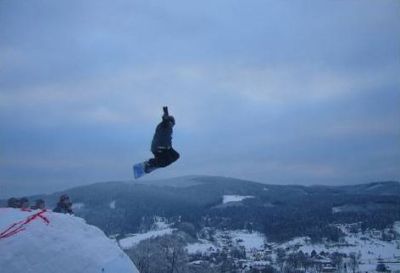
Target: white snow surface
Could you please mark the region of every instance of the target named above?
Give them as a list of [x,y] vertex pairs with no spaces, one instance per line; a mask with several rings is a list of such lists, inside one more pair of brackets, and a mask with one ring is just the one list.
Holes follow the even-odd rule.
[[245,199],[250,198],[254,198],[254,196],[249,196],[233,195],[223,195],[223,204],[225,204],[231,202],[239,202]]
[[[377,256],[383,259],[389,259],[394,258],[395,253],[398,253],[396,242],[387,242],[376,239],[369,237],[366,239],[362,239],[363,236],[360,234],[346,234],[346,241],[347,245],[335,245],[333,244],[329,246],[329,252],[337,252],[349,254],[353,252],[358,253],[360,252],[364,261],[371,260],[376,260]],[[326,251],[326,247],[321,244],[315,244],[313,245],[306,245],[300,248],[304,252],[310,253],[314,248],[318,253],[321,251]]]
[[393,226],[394,231],[398,234],[400,235],[400,221],[396,221]]
[[346,227],[343,225],[338,227],[346,234],[345,242],[338,244],[330,243],[332,244],[311,244],[309,238],[305,237],[296,238],[281,245],[282,248],[286,248],[296,249],[296,251],[302,251],[310,254],[314,249],[318,254],[322,251],[331,253],[336,252],[349,254],[352,253],[361,254],[361,258],[360,271],[373,271],[378,263],[377,259],[380,258],[384,260],[393,260],[399,252],[400,243],[396,240],[389,242],[384,241],[359,233],[354,234],[350,233]]
[[[343,232],[346,237],[338,243],[332,242],[318,243],[320,244],[312,243],[310,238],[306,237],[298,237],[281,244],[268,242],[266,237],[262,234],[258,232],[250,232],[246,230],[216,230],[210,239],[200,239],[197,243],[188,244],[186,248],[189,254],[201,253],[204,255],[209,255],[217,251],[232,247],[244,247],[246,251],[247,260],[252,262],[259,260],[258,254],[261,250],[270,249],[274,251],[271,255],[272,259],[276,259],[276,250],[281,247],[288,253],[302,251],[309,254],[314,250],[318,253],[322,251],[331,253],[336,252],[350,254],[350,253],[361,254],[361,258],[359,266],[360,272],[375,272],[376,265],[380,262],[378,259],[382,259],[393,271],[397,270],[400,271],[399,254],[400,244],[400,240],[383,241],[374,235],[375,230],[371,230],[364,233],[349,233],[351,225],[337,225]],[[400,221],[394,223],[393,229],[396,233],[400,232]]]
[[206,240],[198,240],[200,241],[195,243],[189,244],[186,247],[186,248],[189,254],[193,254],[200,253],[204,254],[205,253],[211,253],[216,252],[216,250],[220,248],[216,246],[216,245]]
[[166,222],[166,220],[161,217],[155,216],[154,221],[154,223],[151,230],[144,233],[139,233],[130,235],[125,238],[120,240],[119,244],[122,249],[129,249],[136,246],[138,244],[142,241],[148,239],[154,238],[170,234],[172,234],[175,229],[169,227],[171,226]]
[[[70,215],[47,211],[42,214],[49,220],[48,224],[42,219],[38,217],[23,226],[24,229],[15,234],[5,238],[0,238],[0,266],[1,272],[8,273],[79,273],[83,272],[88,273],[138,273],[138,271],[133,263],[127,255],[121,250],[115,242],[106,237],[104,233],[96,227],[89,225],[81,218]],[[2,233],[15,223],[21,223],[31,216],[39,212],[39,210],[27,211],[22,211],[18,209],[6,208],[0,208],[0,233]]]
[[343,208],[342,210],[342,207],[332,207],[332,212],[333,214],[342,212]]
[[162,217],[156,216],[154,218],[154,223],[152,227],[152,230],[158,230],[169,229],[171,225],[167,223],[166,219]]
[[242,246],[247,250],[245,251],[257,250],[261,250],[264,248],[264,244],[266,239],[264,235],[258,232],[250,232],[243,230],[236,230],[230,232],[230,237],[231,235],[232,239],[237,245]]
[[163,236],[168,234],[172,234],[173,230],[172,228],[167,228],[169,229],[158,230],[154,230],[143,233],[133,234],[133,235],[120,240],[119,243],[122,249],[129,249],[135,246],[144,240],[158,237]]
[[215,235],[215,242],[213,243],[207,240],[199,240],[199,242],[193,243],[186,246],[188,253],[192,254],[200,252],[200,253],[207,254],[215,252],[229,246],[243,247],[248,252],[259,250],[262,250],[266,239],[265,236],[258,232],[249,232],[245,230],[230,230],[222,231],[218,230]]
[[85,207],[85,204],[83,203],[73,203],[72,207],[73,211],[74,209],[77,210],[81,209]]

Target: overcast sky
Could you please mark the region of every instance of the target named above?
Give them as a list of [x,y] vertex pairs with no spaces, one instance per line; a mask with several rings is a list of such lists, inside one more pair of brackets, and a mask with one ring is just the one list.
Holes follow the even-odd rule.
[[173,144],[181,155],[180,160],[167,168],[158,170],[142,179],[157,179],[186,175],[220,175],[276,184],[348,184],[400,179],[400,1],[370,1],[241,1],[237,0],[171,1],[104,1],[38,0],[32,1],[0,0],[0,197],[53,191],[88,183],[133,179],[132,164],[151,158],[150,145],[155,127],[161,119],[163,105],[167,105],[176,119]]

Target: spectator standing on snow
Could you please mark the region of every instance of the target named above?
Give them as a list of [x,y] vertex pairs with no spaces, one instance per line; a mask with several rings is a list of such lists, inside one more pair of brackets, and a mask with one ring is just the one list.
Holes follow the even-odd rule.
[[73,214],[72,207],[72,201],[71,203],[69,196],[66,194],[62,194],[64,195],[61,195],[58,203],[57,204],[56,208],[53,210],[54,212],[63,213]]

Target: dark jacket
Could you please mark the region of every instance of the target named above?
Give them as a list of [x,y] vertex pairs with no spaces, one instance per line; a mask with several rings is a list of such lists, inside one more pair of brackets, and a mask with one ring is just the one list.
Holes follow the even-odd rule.
[[171,148],[172,144],[172,135],[173,131],[171,123],[166,119],[163,118],[163,121],[157,125],[156,129],[155,134],[154,134],[151,146],[151,150],[153,153],[157,153],[161,149],[167,149]]
[[13,198],[8,199],[8,203],[7,206],[11,208],[19,208],[20,206],[20,200],[16,198],[12,197]]
[[38,199],[37,201],[36,199],[35,205],[31,206],[31,209],[36,209],[34,210],[41,209],[45,209],[45,201],[42,199]]
[[66,204],[62,202],[58,202],[57,205],[57,206],[54,210],[53,208],[53,212],[64,213],[73,214],[73,212],[70,205],[66,205]]

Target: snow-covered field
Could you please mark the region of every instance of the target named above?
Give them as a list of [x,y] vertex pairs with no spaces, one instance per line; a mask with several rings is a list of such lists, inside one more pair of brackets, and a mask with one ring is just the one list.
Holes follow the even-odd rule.
[[154,238],[169,234],[172,234],[173,230],[174,229],[169,228],[168,229],[156,230],[149,231],[145,233],[143,233],[133,234],[119,241],[121,248],[125,249],[129,249],[135,246],[142,241],[147,239]]
[[85,207],[85,204],[83,203],[73,203],[72,208],[73,210],[77,210],[81,209]]
[[[374,272],[379,261],[384,261],[386,265],[394,272],[400,269],[400,240],[384,241],[380,240],[380,231],[369,231],[365,233],[351,233],[350,231],[354,225],[337,225],[345,235],[344,239],[339,243],[327,243],[312,244],[310,239],[306,237],[300,237],[281,244],[269,242],[264,235],[256,231],[250,232],[246,230],[217,230],[210,228],[205,228],[201,233],[203,237],[196,242],[187,244],[186,249],[189,255],[197,254],[201,254],[205,256],[210,256],[221,251],[229,251],[233,248],[245,249],[246,259],[240,262],[245,265],[252,266],[270,264],[276,259],[277,250],[280,248],[284,249],[287,254],[301,251],[310,255],[314,251],[317,253],[332,253],[336,252],[349,255],[353,253],[357,256],[361,256],[359,267],[360,272]],[[143,233],[135,234],[119,241],[121,248],[128,249],[133,247],[143,240],[173,233],[174,229],[163,218],[155,217],[155,221],[150,231]],[[252,198],[252,196],[228,195],[224,195],[224,203],[235,202],[239,202],[247,198]],[[400,235],[400,221],[393,224],[393,231]]]
[[394,223],[393,228],[395,232],[399,235],[400,235],[400,221],[398,221]]
[[[324,252],[329,253],[337,252],[348,255],[354,253],[361,256],[359,267],[360,272],[369,272],[374,271],[381,258],[392,271],[400,270],[400,240],[384,241],[374,237],[373,231],[365,234],[358,233],[354,234],[349,232],[347,226],[339,226],[345,234],[345,240],[340,243],[336,243],[312,244],[310,239],[306,237],[300,237],[281,244],[269,243],[263,235],[257,232],[250,232],[241,230],[221,231],[216,229],[213,242],[203,239],[196,243],[189,244],[186,248],[190,254],[201,253],[204,255],[210,255],[218,250],[231,247],[244,247],[247,254],[246,256],[249,261],[257,257],[254,261],[258,260],[260,256],[256,252],[263,253],[267,244],[272,247],[271,258],[276,259],[274,252],[279,248],[283,248],[287,253],[302,251],[309,254],[314,250],[318,253]],[[393,227],[393,231],[400,232],[400,222],[396,222]]]
[[[287,254],[301,251],[310,255],[314,251],[317,253],[332,253],[336,252],[349,255],[352,253],[360,257],[359,272],[374,272],[378,263],[382,261],[394,272],[400,271],[400,240],[382,241],[380,235],[380,231],[369,231],[365,233],[351,233],[350,231],[354,225],[338,225],[345,235],[345,238],[338,243],[327,243],[312,244],[310,239],[306,237],[300,237],[281,244],[269,242],[265,236],[258,232],[250,232],[246,230],[217,230],[210,228],[205,228],[201,233],[203,237],[196,242],[187,244],[186,249],[189,255],[197,254],[201,254],[205,256],[210,256],[221,251],[229,251],[233,248],[245,249],[246,259],[240,259],[241,265],[253,266],[270,264],[274,265],[278,248],[284,249]],[[126,249],[134,247],[143,240],[173,233],[174,229],[163,218],[157,217],[150,231],[143,233],[134,234],[119,241],[121,248]],[[252,196],[236,196],[224,195],[224,202],[239,202]],[[400,235],[400,222],[396,222],[393,226],[393,231]],[[322,254],[329,262],[329,255]]]
[[[369,238],[366,240],[361,239],[361,236],[355,235],[347,236],[346,239],[347,245],[343,244],[308,244],[303,241],[303,245],[298,249],[310,254],[314,250],[318,253],[322,251],[335,252],[346,253],[344,254],[357,253],[355,254],[361,253],[362,260],[366,261],[371,260],[375,260],[379,257],[383,259],[393,259],[396,255],[400,255],[400,249],[397,249],[396,243],[394,241],[390,242],[385,242],[380,240]],[[294,240],[294,242],[300,243],[301,240]],[[289,246],[292,241],[284,245]]]
[[223,198],[223,204],[225,204],[231,202],[239,202],[245,199],[252,198],[254,198],[254,196],[249,196],[233,195],[224,195]]
[[258,232],[250,232],[243,230],[234,230],[232,231],[228,231],[218,232],[216,237],[221,239],[221,240],[226,236],[228,236],[233,243],[235,245],[244,247],[246,251],[259,250],[264,249],[265,237],[265,236]]
[[96,227],[89,225],[81,218],[70,215],[46,211],[38,215],[41,210],[25,211],[9,208],[0,208],[0,254],[0,271],[6,273],[79,273],[83,272],[88,273],[111,273],[115,272],[124,273],[139,273],[130,259],[118,246],[115,242],[106,237],[104,233]]
[[172,234],[175,229],[171,228],[170,225],[165,222],[162,218],[158,217],[155,218],[155,222],[153,225],[152,230],[149,231],[144,233],[139,233],[133,234],[128,236],[123,239],[119,240],[119,244],[122,249],[129,249],[135,246],[139,243],[144,240],[158,237],[170,234]]
[[217,231],[214,237],[216,242],[212,242],[203,239],[196,243],[188,244],[186,248],[190,254],[193,254],[199,252],[204,254],[208,253],[212,253],[223,248],[232,246],[237,247],[243,247],[248,252],[256,250],[262,250],[264,247],[265,237],[261,233],[257,232],[250,232],[243,230],[230,230],[226,231]]
[[[370,234],[355,233],[350,233],[344,225],[339,226],[346,236],[344,242],[338,243],[311,244],[309,239],[305,237],[296,238],[279,246],[285,249],[290,249],[293,251],[302,251],[309,254],[314,250],[318,253],[322,251],[332,253],[337,252],[349,255],[350,253],[354,253],[357,255],[361,255],[359,269],[364,272],[369,271],[373,271],[378,263],[378,259],[382,259],[384,261],[399,261],[400,255],[400,244],[399,240],[385,241],[375,238]],[[391,269],[394,270],[400,270],[400,264],[392,264]],[[394,225],[394,229],[397,229],[398,222]]]
[[208,253],[212,253],[216,252],[217,249],[221,249],[219,248],[221,247],[206,240],[199,240],[199,242],[190,244],[188,244],[186,248],[189,254],[201,253],[203,254]]

